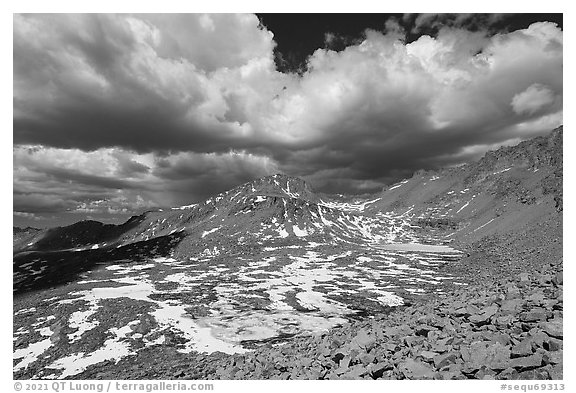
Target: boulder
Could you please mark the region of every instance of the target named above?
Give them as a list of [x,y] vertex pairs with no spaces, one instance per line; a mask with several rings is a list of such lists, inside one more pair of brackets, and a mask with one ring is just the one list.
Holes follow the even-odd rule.
[[522,312],[519,317],[520,320],[524,322],[546,321],[547,317],[547,313],[545,309],[538,307],[539,308],[534,308],[526,312]]
[[509,299],[503,301],[500,308],[500,313],[504,315],[516,314],[521,308],[523,304],[523,300],[519,299]]
[[509,286],[506,291],[506,299],[508,300],[513,299],[517,299],[521,298],[521,293],[518,287],[517,287],[513,285],[511,286]]
[[541,322],[538,326],[546,333],[550,336],[552,337],[559,338],[563,338],[563,320],[562,318],[558,318],[547,322]]
[[411,359],[408,359],[401,363],[400,363],[398,368],[405,378],[410,379],[422,379],[426,380],[433,379],[435,375],[435,371],[431,367],[425,363]]
[[550,337],[549,337],[547,342],[544,343],[544,348],[548,350],[549,351],[557,351],[563,349],[563,340],[558,339]]
[[550,364],[561,364],[563,361],[563,350],[559,350],[557,351],[550,352],[548,351],[544,351],[543,355],[543,359],[545,363]]
[[512,357],[522,357],[532,355],[533,352],[532,347],[532,339],[530,338],[526,338],[519,343],[513,346],[511,352]]
[[436,377],[437,379],[448,380],[461,380],[466,379],[466,376],[462,373],[461,369],[461,365],[457,364],[453,364],[449,366],[438,372]]
[[429,332],[430,332],[437,329],[433,327],[428,325],[423,324],[419,324],[421,325],[416,326],[414,330],[414,331],[417,336],[420,336],[427,337]]
[[527,370],[519,373],[518,378],[520,380],[547,380],[549,379],[549,375],[547,371],[541,368],[537,368],[539,369]]
[[542,368],[548,372],[550,379],[555,380],[562,380],[563,378],[563,368],[562,364],[558,364],[554,365],[548,365]]
[[479,342],[475,342],[468,346],[461,349],[461,355],[467,369],[471,372],[480,369],[480,367],[485,366],[494,370],[503,370],[510,366],[510,350],[505,346],[499,343]]
[[450,353],[445,353],[437,355],[434,358],[434,364],[437,369],[442,369],[452,364],[456,363],[457,359],[460,357],[458,353],[454,352],[448,352]]
[[528,356],[515,358],[511,360],[509,364],[516,369],[521,370],[537,368],[542,366],[543,356],[539,353],[535,353],[535,354]]
[[364,350],[368,351],[373,348],[376,343],[376,339],[368,333],[366,329],[360,329],[352,341],[352,345]]
[[425,350],[419,352],[418,355],[420,357],[425,361],[430,362],[434,361],[433,360],[438,354],[439,353],[435,352]]
[[563,272],[558,272],[554,277],[552,280],[553,283],[558,286],[563,284]]
[[368,365],[366,368],[371,375],[373,379],[381,378],[383,375],[385,371],[394,369],[393,368],[393,364],[388,361],[384,361],[384,362],[373,363]]
[[476,379],[494,379],[497,374],[496,372],[489,368],[485,366],[482,366],[474,375],[475,380]]
[[511,367],[505,369],[497,375],[497,379],[502,380],[517,380],[519,375],[518,371]]

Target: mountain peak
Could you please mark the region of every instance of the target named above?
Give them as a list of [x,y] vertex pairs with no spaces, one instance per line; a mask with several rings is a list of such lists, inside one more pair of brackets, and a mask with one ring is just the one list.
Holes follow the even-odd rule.
[[280,173],[263,177],[244,184],[228,192],[234,194],[238,192],[242,192],[246,194],[275,196],[302,199],[308,201],[315,202],[319,201],[319,198],[308,184],[303,179]]

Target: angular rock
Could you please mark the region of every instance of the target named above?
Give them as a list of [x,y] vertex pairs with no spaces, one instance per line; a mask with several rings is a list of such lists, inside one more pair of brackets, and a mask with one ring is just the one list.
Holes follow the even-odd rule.
[[523,340],[519,343],[513,346],[511,352],[512,357],[523,357],[527,356],[532,355],[533,352],[532,347],[532,338],[528,338]]
[[436,329],[428,325],[422,324],[415,327],[414,331],[417,336],[420,336],[427,337],[428,333]]
[[348,369],[343,373],[340,376],[341,379],[359,379],[364,375],[368,374],[369,371],[362,365],[354,365]]
[[547,317],[547,313],[545,309],[541,308],[534,308],[529,311],[525,312],[522,312],[519,317],[520,320],[524,322],[546,321]]
[[382,377],[385,371],[392,370],[393,366],[390,362],[386,361],[387,362],[381,362],[374,364],[368,365],[367,369],[371,374],[373,378],[377,379]]
[[404,342],[407,346],[412,347],[422,343],[424,340],[424,338],[420,336],[408,336],[404,338]]
[[410,379],[425,379],[423,380],[433,379],[435,375],[435,371],[431,367],[425,363],[411,359],[407,359],[407,360],[399,364],[399,371],[403,374],[405,378]]
[[374,362],[376,358],[376,357],[373,350],[372,352],[368,353],[363,353],[358,356],[358,358],[362,364],[368,365]]
[[499,327],[503,327],[505,328],[510,326],[514,323],[515,319],[514,316],[510,315],[505,315],[507,316],[499,316],[494,319],[494,324]]
[[554,366],[549,365],[542,368],[544,369],[548,372],[550,379],[555,380],[562,380],[563,378],[563,365],[561,364],[552,365]]
[[467,319],[471,322],[477,325],[483,325],[488,324],[490,319],[490,315],[482,314],[474,314],[476,315],[472,315]]
[[509,285],[506,291],[506,299],[510,300],[511,299],[518,299],[521,297],[521,293],[518,287],[517,287],[513,285]]
[[533,328],[535,329],[530,330],[528,334],[533,344],[534,345],[538,348],[544,348],[545,344],[547,345],[550,339],[550,337],[545,333],[541,330],[537,328]]
[[507,346],[510,344],[511,340],[510,336],[506,333],[490,333],[492,334],[487,334],[485,337],[492,342],[495,343],[497,342],[505,346]]
[[544,351],[543,358],[544,362],[550,364],[561,364],[563,361],[563,350],[560,350],[552,352],[546,351]]
[[442,369],[456,362],[457,360],[460,356],[455,352],[450,352],[448,353],[440,354],[434,357],[434,364],[437,369]]
[[520,380],[547,380],[549,379],[549,375],[547,371],[542,369],[543,368],[537,368],[539,369],[527,370],[519,373],[518,378]]
[[437,373],[437,377],[438,379],[447,380],[459,380],[466,379],[466,376],[462,373],[461,369],[461,365],[457,364],[453,364],[443,369]]
[[431,362],[438,354],[438,353],[430,351],[426,351],[426,350],[418,353],[418,356],[422,357],[422,359],[428,362]]
[[558,272],[554,277],[552,280],[553,283],[558,286],[563,284],[563,272]]
[[496,372],[487,367],[483,366],[474,374],[474,378],[477,379],[494,379],[497,374]]
[[500,313],[505,315],[517,313],[521,308],[524,302],[520,299],[509,299],[503,301],[500,308]]
[[520,370],[530,369],[542,366],[543,356],[538,353],[532,355],[524,357],[513,358],[509,364],[510,366]]
[[506,347],[499,343],[475,342],[469,346],[461,349],[461,354],[467,368],[471,371],[477,370],[484,365],[494,370],[501,370],[509,367],[510,357],[510,350]]
[[550,321],[546,322],[541,322],[538,326],[546,333],[550,336],[552,337],[559,338],[563,338],[563,320],[564,319],[560,318],[558,319],[554,319]]
[[520,273],[519,276],[519,283],[522,285],[526,285],[530,283],[530,277],[528,273]]
[[549,351],[557,351],[563,349],[563,340],[557,339],[549,336],[548,341],[547,340],[544,344],[544,349],[548,350]]
[[461,307],[454,310],[453,310],[452,314],[458,317],[464,316],[467,317],[471,315],[468,311],[466,307]]
[[368,350],[372,349],[376,342],[376,340],[373,336],[369,335],[366,329],[360,329],[352,341],[352,345],[362,349]]
[[504,370],[497,375],[497,379],[502,380],[517,380],[519,375],[518,371],[511,367],[509,367]]

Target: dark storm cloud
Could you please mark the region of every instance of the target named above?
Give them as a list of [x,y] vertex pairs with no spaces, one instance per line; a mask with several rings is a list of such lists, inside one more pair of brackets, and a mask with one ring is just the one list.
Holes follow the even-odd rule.
[[15,212],[38,213],[52,213],[65,211],[73,207],[73,205],[61,199],[54,195],[38,194],[15,194],[13,200],[13,209]]
[[[525,29],[495,34],[489,28],[501,22],[501,15],[411,15],[382,22],[382,32],[366,29],[361,42],[327,31],[319,48],[308,57],[306,71],[300,74],[279,72],[274,64],[274,38],[253,15],[146,15],[15,15],[14,20],[14,187],[31,195],[42,195],[41,189],[52,190],[51,198],[17,198],[21,213],[38,209],[71,208],[84,212],[122,211],[132,204],[141,207],[191,203],[246,181],[276,172],[305,177],[320,191],[363,193],[376,190],[421,168],[432,169],[478,158],[486,150],[547,132],[562,122],[562,85],[563,41],[561,29],[551,22],[536,23]],[[405,27],[412,24],[412,29],[435,32],[407,41]],[[59,197],[66,202],[60,207],[53,202]]]
[[159,159],[155,168],[152,173],[157,179],[168,179],[175,203],[184,204],[204,199],[212,195],[229,189],[239,184],[279,172],[276,162],[267,157],[241,152],[232,152],[225,154],[181,154]]
[[[216,68],[244,65],[253,59],[266,58],[273,45],[270,34],[258,28],[258,18],[249,15],[229,16],[174,16],[175,25],[169,17],[159,15],[139,18],[119,15],[16,15],[14,31],[14,142],[18,144],[35,144],[63,148],[77,148],[87,151],[116,146],[140,152],[193,150],[206,152],[227,150],[231,147],[255,144],[236,121],[218,122],[227,109],[218,84],[218,77],[208,74]],[[245,39],[241,46],[235,41]],[[239,131],[244,138],[237,137]]]

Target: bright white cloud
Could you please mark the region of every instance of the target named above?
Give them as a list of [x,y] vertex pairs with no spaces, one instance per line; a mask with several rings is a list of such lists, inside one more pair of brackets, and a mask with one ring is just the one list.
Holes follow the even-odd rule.
[[[317,180],[317,184],[344,184],[361,191],[419,168],[458,163],[496,144],[530,137],[550,130],[562,122],[562,83],[563,44],[562,31],[551,22],[536,23],[523,30],[493,35],[483,31],[471,32],[459,27],[472,22],[471,16],[456,17],[434,37],[424,36],[406,45],[399,23],[388,23],[386,32],[367,31],[365,37],[339,52],[318,48],[308,59],[308,71],[301,75],[280,73],[274,65],[274,34],[259,25],[255,15],[14,15],[14,141],[17,146],[14,151],[14,187],[27,195],[45,192],[58,196],[68,194],[71,205],[92,210],[91,200],[122,198],[133,204],[140,196],[144,204],[189,203],[209,192],[217,192],[252,178],[280,171]],[[418,27],[441,25],[438,15],[421,16]],[[98,187],[113,191],[101,196]],[[326,36],[327,42],[338,37]]]
[[511,105],[514,111],[518,114],[532,114],[550,105],[554,102],[554,94],[552,90],[545,86],[540,84],[533,84],[522,92],[515,95],[512,99]]

